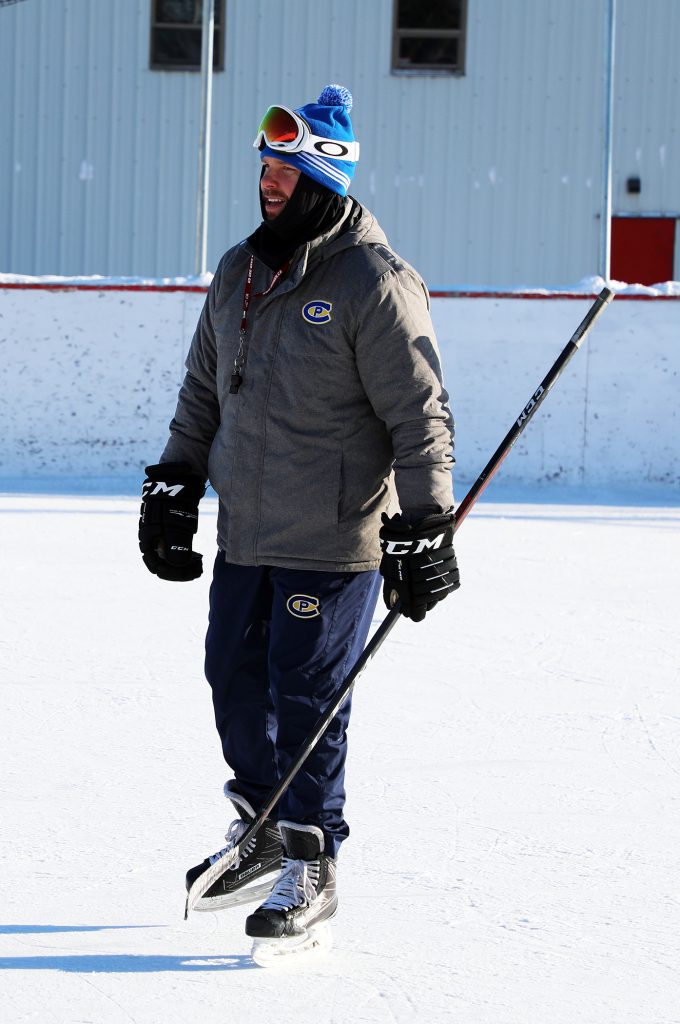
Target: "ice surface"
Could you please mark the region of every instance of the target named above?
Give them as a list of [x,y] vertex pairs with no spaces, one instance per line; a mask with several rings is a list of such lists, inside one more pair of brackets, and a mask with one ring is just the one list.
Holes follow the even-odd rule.
[[[464,587],[421,625],[400,622],[357,686],[350,738],[347,815],[353,829],[339,864],[340,913],[334,925],[335,950],[325,959],[262,971],[252,963],[242,925],[248,908],[182,919],[184,869],[220,847],[230,816],[220,793],[225,776],[201,665],[209,576],[186,586],[161,582],[144,571],[136,549],[137,499],[13,495],[0,498],[3,615],[0,621],[2,736],[2,923],[0,927],[0,1019],[4,1022],[140,1024],[277,1020],[283,1024],[443,1024],[676,1024],[680,1019],[680,672],[678,667],[680,510],[670,508],[480,503],[457,536]],[[215,502],[204,503],[198,545],[210,564],[215,532]]]

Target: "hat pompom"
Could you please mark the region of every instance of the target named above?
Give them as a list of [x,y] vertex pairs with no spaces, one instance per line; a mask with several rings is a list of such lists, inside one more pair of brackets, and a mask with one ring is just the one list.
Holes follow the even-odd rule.
[[353,98],[351,92],[343,86],[336,84],[331,84],[326,86],[318,98],[317,104],[327,106],[344,106],[350,113],[353,103]]

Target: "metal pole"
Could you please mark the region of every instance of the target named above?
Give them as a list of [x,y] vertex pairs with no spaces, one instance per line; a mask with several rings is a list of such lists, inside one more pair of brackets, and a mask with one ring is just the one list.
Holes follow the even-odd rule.
[[613,111],[614,105],[615,39],[616,11],[616,0],[605,0],[604,67],[604,123],[601,220],[600,229],[600,276],[607,282],[610,278],[611,248],[612,186]]
[[203,0],[202,5],[201,93],[201,104],[198,173],[196,228],[195,274],[200,275],[206,273],[209,193],[209,175],[210,159],[213,59],[214,13],[214,0]]

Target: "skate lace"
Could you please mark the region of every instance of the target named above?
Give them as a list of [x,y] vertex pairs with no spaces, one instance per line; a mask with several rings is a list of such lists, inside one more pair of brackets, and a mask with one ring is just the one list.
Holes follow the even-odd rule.
[[284,911],[311,903],[317,896],[317,887],[320,875],[320,864],[319,860],[311,861],[296,860],[283,857],[281,875],[274,886],[270,895],[260,909],[267,909]]
[[[231,823],[227,832],[225,835],[226,845],[223,849],[209,857],[209,861],[211,865],[223,857],[236,846],[247,829],[248,825],[240,819],[237,819]],[[242,860],[251,854],[256,844],[256,838],[254,835],[240,852],[238,858],[233,866],[234,869],[238,868]]]

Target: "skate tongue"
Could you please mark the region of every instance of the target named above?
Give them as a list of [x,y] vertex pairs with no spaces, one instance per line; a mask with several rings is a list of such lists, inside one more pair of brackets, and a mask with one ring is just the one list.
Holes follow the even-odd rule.
[[316,897],[316,884],[319,878],[319,865],[318,861],[311,862],[295,859],[284,858],[282,872],[279,879],[275,884],[270,895],[265,901],[260,909],[264,911],[273,911],[286,912],[298,906],[311,903]]
[[320,853],[324,852],[324,837],[320,829],[313,827],[292,826],[286,822],[280,822],[279,826],[285,851],[288,858],[295,860],[315,861]]

